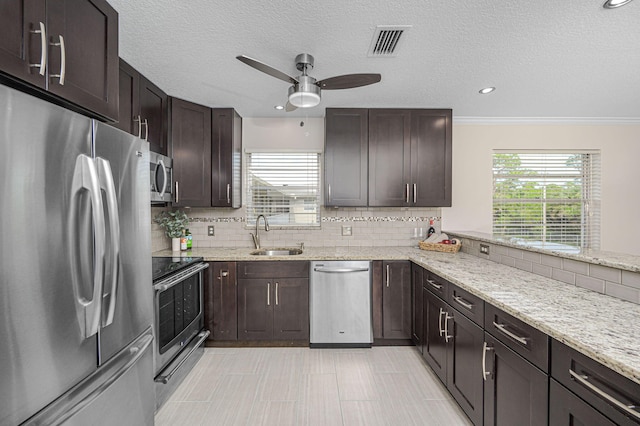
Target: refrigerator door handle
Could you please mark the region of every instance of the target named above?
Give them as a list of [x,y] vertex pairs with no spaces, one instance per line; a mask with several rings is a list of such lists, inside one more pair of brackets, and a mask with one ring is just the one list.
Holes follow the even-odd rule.
[[[102,282],[104,273],[105,243],[105,223],[98,175],[92,157],[82,154],[77,157],[72,180],[70,213],[68,219],[68,230],[71,247],[75,247],[76,253],[72,254],[72,282],[75,300],[76,313],[80,327],[84,332],[83,337],[88,338],[96,334],[99,328],[102,303]],[[92,299],[87,300],[81,292],[82,274],[82,267],[77,260],[81,258],[77,253],[79,240],[77,234],[79,206],[79,198],[85,191],[89,194],[93,224],[94,250]]]
[[[109,236],[105,243],[105,268],[103,282],[104,287],[103,296],[104,300],[108,301],[108,306],[104,310],[107,314],[106,318],[103,317],[102,327],[105,327],[113,323],[115,313],[119,267],[120,241],[120,231],[119,212],[116,191],[110,163],[104,159],[99,157],[95,160],[97,168],[101,191],[105,192],[106,209],[108,221],[108,226]],[[108,278],[109,282],[104,281]]]

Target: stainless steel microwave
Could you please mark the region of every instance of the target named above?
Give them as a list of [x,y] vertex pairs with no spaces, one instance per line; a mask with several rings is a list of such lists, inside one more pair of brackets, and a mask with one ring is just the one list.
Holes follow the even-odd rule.
[[150,161],[151,203],[154,204],[162,204],[174,201],[172,196],[173,190],[172,159],[166,156],[154,152],[150,152]]

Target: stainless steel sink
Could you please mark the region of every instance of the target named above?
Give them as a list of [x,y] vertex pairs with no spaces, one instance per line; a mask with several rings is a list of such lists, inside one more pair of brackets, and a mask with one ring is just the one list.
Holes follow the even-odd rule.
[[250,253],[251,255],[272,256],[289,256],[302,254],[303,250],[299,248],[266,248],[264,249],[255,250]]

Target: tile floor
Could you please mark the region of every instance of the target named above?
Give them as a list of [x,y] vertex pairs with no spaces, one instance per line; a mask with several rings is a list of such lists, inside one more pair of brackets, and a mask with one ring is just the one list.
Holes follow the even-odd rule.
[[204,356],[170,399],[157,414],[155,419],[158,426],[234,425],[320,425],[324,426],[353,425],[447,425],[472,425],[437,378],[426,365],[414,347],[375,347],[370,349],[250,348],[206,348]]

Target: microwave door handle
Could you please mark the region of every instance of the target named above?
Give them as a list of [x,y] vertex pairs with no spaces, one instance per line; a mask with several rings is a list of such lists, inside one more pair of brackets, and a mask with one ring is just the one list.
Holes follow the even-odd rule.
[[109,282],[104,282],[103,298],[108,301],[108,305],[105,310],[108,315],[103,320],[102,326],[105,327],[113,323],[115,312],[117,296],[117,289],[119,269],[120,239],[120,232],[119,213],[117,196],[112,171],[109,162],[102,158],[97,158],[96,161],[101,190],[105,193],[106,207],[106,211],[108,215],[109,245],[106,255],[107,262],[104,263],[108,271],[105,271],[105,280],[109,277]]
[[159,192],[159,196],[161,197],[165,194],[167,186],[168,179],[167,178],[167,170],[165,165],[162,159],[159,159],[157,164],[156,167],[155,173],[156,177],[156,184],[157,182],[158,169],[160,168],[162,169],[162,173],[163,179],[162,187]]
[[[92,158],[81,153],[76,159],[71,187],[71,196],[70,213],[68,217],[68,238],[73,250],[77,251],[71,257],[74,263],[72,267],[72,284],[75,301],[76,313],[79,325],[85,339],[97,334],[100,322],[102,302],[102,286],[105,251],[105,228],[104,213],[98,175]],[[88,193],[91,204],[93,227],[94,246],[92,299],[87,300],[81,292],[81,283],[84,279],[82,272],[84,268],[78,261],[81,257],[77,254],[80,239],[78,233],[79,196],[84,192]],[[83,237],[89,238],[89,234]]]

